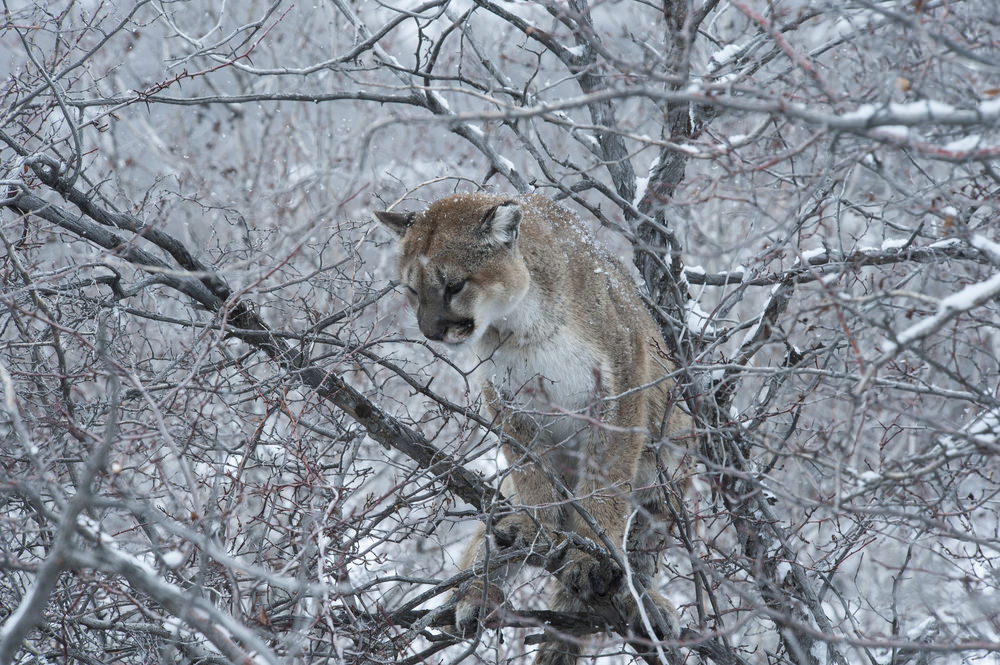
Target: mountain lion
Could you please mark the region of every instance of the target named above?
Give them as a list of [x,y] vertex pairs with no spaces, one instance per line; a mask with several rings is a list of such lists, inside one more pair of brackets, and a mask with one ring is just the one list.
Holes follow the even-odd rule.
[[[565,548],[563,557],[525,556],[529,563],[543,559],[559,580],[550,607],[556,611],[595,611],[615,622],[644,622],[666,638],[679,634],[675,609],[650,588],[669,521],[670,504],[677,505],[685,484],[684,448],[691,438],[691,422],[673,394],[666,346],[626,269],[600,250],[572,214],[541,195],[512,198],[481,194],[457,194],[438,200],[422,213],[376,212],[378,219],[400,237],[400,275],[421,331],[428,339],[467,349],[481,360],[477,370],[487,412],[508,436],[502,450],[511,469],[501,489],[519,509],[496,520],[491,529],[497,547],[542,552],[565,540],[559,533],[574,533],[615,550],[610,556],[596,557],[578,548]],[[502,570],[475,581],[457,594],[456,625],[461,632],[474,632],[493,606],[503,602]],[[536,664],[575,663],[580,647],[576,642],[551,638],[539,648]],[[483,561],[490,545],[482,530],[462,561],[469,568]]]

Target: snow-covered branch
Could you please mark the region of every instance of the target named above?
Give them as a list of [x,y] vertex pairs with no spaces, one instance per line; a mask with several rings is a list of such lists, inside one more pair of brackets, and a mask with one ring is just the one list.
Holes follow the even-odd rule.
[[887,242],[877,248],[859,248],[847,252],[824,249],[811,250],[803,253],[802,259],[786,270],[771,273],[754,275],[742,269],[716,273],[706,273],[703,268],[687,267],[684,272],[685,278],[692,285],[720,286],[741,284],[749,286],[767,286],[786,282],[805,283],[823,279],[849,271],[871,266],[886,266],[910,262],[919,263],[938,263],[953,259],[977,262],[992,261],[986,250],[973,243],[967,243],[956,238],[939,241],[928,245],[915,245],[904,240]]
[[889,341],[883,345],[883,353],[871,362],[864,376],[855,389],[858,393],[864,390],[872,377],[880,368],[906,350],[911,348],[932,335],[941,331],[949,322],[962,315],[997,299],[1000,295],[1000,272],[997,272],[987,279],[970,285],[938,301],[937,310],[934,314],[896,333],[892,333]]

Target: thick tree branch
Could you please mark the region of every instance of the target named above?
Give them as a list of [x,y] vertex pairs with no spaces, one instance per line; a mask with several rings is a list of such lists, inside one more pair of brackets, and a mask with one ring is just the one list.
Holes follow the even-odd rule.
[[[33,214],[114,253],[139,268],[158,275],[163,284],[188,295],[206,309],[228,320],[234,327],[234,334],[265,352],[320,396],[346,412],[367,431],[372,438],[383,446],[396,449],[410,457],[457,496],[482,511],[496,495],[496,491],[475,474],[458,465],[454,457],[432,445],[421,435],[386,413],[337,375],[314,366],[298,367],[293,362],[297,356],[286,342],[272,334],[246,301],[226,302],[230,295],[221,277],[214,273],[201,272],[199,277],[190,276],[154,257],[128,240],[81,216],[74,216],[26,191],[18,190],[1,204],[27,214]],[[109,215],[91,202],[86,209],[103,219]],[[212,291],[204,285],[205,280],[216,286]],[[242,333],[238,329],[260,332]],[[158,234],[162,242],[165,234]]]

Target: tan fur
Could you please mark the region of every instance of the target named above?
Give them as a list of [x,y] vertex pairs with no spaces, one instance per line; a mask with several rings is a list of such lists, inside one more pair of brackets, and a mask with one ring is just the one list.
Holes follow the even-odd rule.
[[[629,522],[628,563],[639,585],[651,584],[656,569],[656,548],[648,545],[662,537],[669,492],[658,479],[657,460],[683,492],[684,463],[677,447],[689,444],[691,421],[671,396],[670,365],[663,359],[666,346],[625,268],[600,251],[573,215],[544,197],[529,194],[515,199],[479,194],[458,194],[437,201],[419,215],[376,214],[401,237],[400,273],[422,332],[430,338],[465,347],[483,361],[477,366],[487,411],[519,445],[502,447],[511,472],[503,488],[522,509],[496,521],[492,532],[497,545],[523,549],[557,542],[557,531],[573,531],[600,544],[604,535],[622,552]],[[637,621],[638,603],[620,584],[621,571],[577,549],[571,549],[556,571],[561,585],[553,599],[553,609],[614,608],[625,621]],[[471,630],[486,613],[480,605],[499,603],[503,570],[490,580],[474,583],[460,595],[455,617],[461,631]],[[543,644],[535,663],[576,662],[577,646],[555,641]],[[650,592],[643,604],[670,633],[677,633],[676,613],[667,601]],[[488,543],[481,536],[468,550],[464,564],[471,567],[482,560]],[[596,532],[568,502],[575,497],[599,528]],[[572,498],[558,491],[558,483],[570,489]]]

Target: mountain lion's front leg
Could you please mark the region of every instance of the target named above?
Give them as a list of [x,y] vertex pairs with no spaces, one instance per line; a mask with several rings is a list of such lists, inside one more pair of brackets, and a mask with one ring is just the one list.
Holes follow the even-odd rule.
[[[568,498],[557,491],[553,470],[544,466],[546,436],[532,417],[511,407],[509,402],[504,400],[492,384],[487,383],[483,389],[487,410],[493,421],[501,426],[506,438],[501,443],[501,448],[509,466],[503,486],[504,494],[514,510],[494,520],[492,531],[494,540],[499,547],[519,550],[534,550],[543,555],[554,543],[553,533],[565,523],[564,503]],[[543,562],[537,557],[529,558],[529,563],[539,565]]]
[[[492,566],[480,576],[469,582],[457,593],[456,626],[462,634],[474,632],[479,621],[488,617],[490,611],[504,601],[508,579],[517,571],[519,561],[541,566],[554,543],[553,535],[565,520],[563,510],[564,501],[559,501],[550,474],[541,464],[533,449],[542,434],[531,418],[512,409],[500,399],[494,387],[487,383],[483,389],[488,414],[507,438],[502,444],[502,449],[510,467],[501,488],[511,511],[494,517],[491,530],[494,555],[502,555],[514,551],[523,552],[523,556],[501,566]],[[492,542],[486,537],[486,527],[480,527],[474,540],[467,549],[462,561],[463,570],[487,563]]]
[[615,556],[621,561],[624,554],[624,529],[627,516],[631,510],[631,483],[645,437],[641,433],[596,431],[592,436],[581,461],[580,477],[574,494],[583,514],[571,508],[572,530],[578,534],[593,541],[597,546],[606,549],[608,540],[614,549],[608,556],[599,558],[579,549],[570,550],[558,573],[559,579],[569,591],[588,604],[607,602],[620,589],[623,570],[614,560]]
[[[606,548],[610,542],[612,549],[607,557],[595,557],[580,550],[570,550],[558,575],[561,582],[567,589],[588,604],[620,607],[623,571],[619,562],[626,561],[625,529],[629,516],[635,508],[634,502],[638,488],[633,486],[642,452],[648,440],[647,433],[636,424],[646,424],[647,392],[636,392],[623,397],[612,404],[604,420],[609,426],[592,430],[584,447],[575,495],[582,510],[573,515],[575,532],[592,540],[600,547]],[[625,602],[630,615],[638,603]],[[631,621],[632,616],[621,616],[623,620]]]
[[460,635],[471,635],[476,633],[479,623],[483,623],[487,627],[491,626],[490,616],[505,600],[505,583],[513,572],[509,564],[494,567],[489,565],[490,545],[485,535],[485,525],[479,525],[476,533],[460,561],[462,570],[469,570],[481,565],[488,565],[482,574],[469,580],[454,594],[457,600],[455,610],[455,626]]
[[602,533],[614,546],[613,553],[631,569],[631,584],[624,584],[625,572],[609,552],[607,556],[597,557],[578,549],[570,549],[557,573],[561,585],[571,594],[587,606],[613,624],[626,625],[642,631],[650,627],[657,638],[676,638],[679,634],[679,618],[674,606],[651,587],[655,584],[656,555],[652,552],[627,551],[623,529],[635,507],[631,502],[629,483],[606,480],[584,480],[578,488],[581,506],[598,526],[597,532],[577,513],[573,529],[577,534],[590,538],[602,549],[606,548]]
[[[612,426],[596,430],[587,443],[575,495],[583,514],[573,510],[573,531],[592,540],[603,549],[609,540],[614,549],[605,557],[596,557],[577,549],[569,551],[558,574],[561,584],[572,594],[611,621],[637,627],[643,611],[658,637],[676,637],[679,633],[677,612],[669,602],[650,588],[655,582],[656,558],[655,550],[646,551],[645,543],[639,543],[637,551],[630,551],[629,543],[636,547],[634,512],[649,509],[637,505],[640,497],[649,495],[649,489],[634,486],[641,455],[648,441],[648,434],[627,423],[644,422],[644,405],[641,392],[620,400],[608,418]],[[623,584],[624,571],[615,559],[630,566],[631,585]],[[628,524],[634,525],[627,537],[625,530]],[[639,522],[648,522],[648,516]]]

